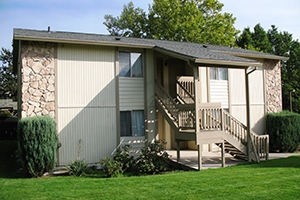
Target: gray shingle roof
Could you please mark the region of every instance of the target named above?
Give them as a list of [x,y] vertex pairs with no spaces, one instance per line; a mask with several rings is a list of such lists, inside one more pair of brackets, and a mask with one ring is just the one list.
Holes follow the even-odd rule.
[[63,42],[76,43],[99,44],[118,46],[134,46],[144,48],[150,48],[155,49],[162,50],[183,56],[192,59],[210,60],[221,61],[240,62],[253,64],[258,62],[251,59],[242,58],[245,57],[262,58],[277,59],[275,60],[285,59],[285,57],[276,56],[269,54],[247,50],[239,48],[232,48],[223,46],[211,45],[207,45],[195,43],[185,42],[179,42],[162,40],[146,39],[137,38],[121,37],[110,36],[98,34],[76,33],[72,32],[44,31],[24,29],[14,29],[14,40],[33,40],[49,42]]

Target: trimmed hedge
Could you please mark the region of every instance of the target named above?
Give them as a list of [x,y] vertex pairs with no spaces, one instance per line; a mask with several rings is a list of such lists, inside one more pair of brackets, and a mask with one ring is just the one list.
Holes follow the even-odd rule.
[[277,151],[282,152],[293,152],[297,150],[300,143],[300,115],[296,113],[294,113],[287,111],[283,111],[279,113],[272,113],[267,115],[266,119],[266,123],[267,133],[269,134],[270,140],[270,151],[273,152]]
[[20,151],[24,169],[33,176],[37,177],[42,176],[46,172],[52,171],[56,164],[57,158],[56,153],[58,145],[58,140],[55,120],[48,116],[35,116],[37,117],[32,117],[21,119],[18,124],[18,136],[20,147]]

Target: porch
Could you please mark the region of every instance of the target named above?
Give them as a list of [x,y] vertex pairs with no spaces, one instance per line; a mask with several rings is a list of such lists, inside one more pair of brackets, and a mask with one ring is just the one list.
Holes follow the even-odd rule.
[[[217,163],[224,167],[230,165],[234,165],[244,160],[249,162],[253,161],[258,162],[262,159],[267,160],[269,155],[268,145],[269,139],[268,135],[258,135],[248,127],[234,117],[228,112],[222,108],[221,103],[199,103],[199,101],[195,101],[197,94],[197,84],[193,81],[186,83],[182,81],[177,81],[176,84],[177,91],[176,98],[172,97],[157,81],[155,86],[156,100],[156,106],[160,114],[169,125],[173,132],[173,137],[176,143],[176,155],[171,156],[176,158],[177,162],[182,162],[182,154],[186,152],[181,150],[181,143],[191,141],[195,143],[198,155],[196,161],[199,170],[213,166]],[[203,154],[203,144],[214,144],[218,146],[221,151],[208,155]],[[191,163],[194,163],[195,159],[187,159],[186,161],[191,160]],[[246,115],[249,117],[249,110]],[[186,158],[190,155],[184,155]],[[205,166],[201,165],[205,162]],[[161,125],[165,126],[166,124]]]

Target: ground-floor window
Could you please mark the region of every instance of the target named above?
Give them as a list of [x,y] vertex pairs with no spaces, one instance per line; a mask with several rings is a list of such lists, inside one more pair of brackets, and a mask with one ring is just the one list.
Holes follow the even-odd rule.
[[142,110],[134,110],[130,111],[120,111],[120,125],[121,137],[128,136],[143,136],[145,135],[144,118],[144,111]]

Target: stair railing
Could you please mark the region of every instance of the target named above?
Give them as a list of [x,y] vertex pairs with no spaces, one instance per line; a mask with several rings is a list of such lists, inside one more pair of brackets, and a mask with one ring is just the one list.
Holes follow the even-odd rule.
[[230,113],[223,109],[222,110],[222,115],[224,115],[224,124],[223,122],[225,129],[223,130],[226,130],[229,135],[230,135],[238,141],[245,145],[247,145],[247,127],[242,123],[231,115]]
[[177,104],[173,99],[165,90],[159,83],[155,82],[155,93],[156,97],[160,103],[161,103],[165,110],[167,110],[168,114],[174,119],[172,119],[178,126],[178,112],[179,110]]
[[256,150],[256,152],[259,158],[267,160],[269,159],[269,135],[259,135],[254,132],[251,131],[251,136],[253,143],[254,146]]
[[[230,135],[238,141],[246,146],[247,146],[247,127],[242,123],[225,110],[219,106],[207,104],[206,106],[200,106],[199,115],[200,129],[205,130],[224,130]],[[251,145],[257,161],[259,161],[259,158],[268,159],[269,153],[269,135],[259,135],[252,131],[251,132]]]
[[181,81],[182,82],[177,81],[176,85],[177,89],[177,98],[178,98],[180,102],[181,100],[183,104],[194,104],[195,100],[194,102],[193,88],[189,82],[185,82]]
[[195,129],[196,127],[195,113],[195,109],[194,104],[179,104],[178,107],[179,108],[178,115],[179,122],[178,125],[180,129]]
[[175,125],[178,129],[195,129],[195,105],[193,104],[177,104],[173,99],[165,90],[161,85],[156,82],[156,93],[155,91],[156,98]]

